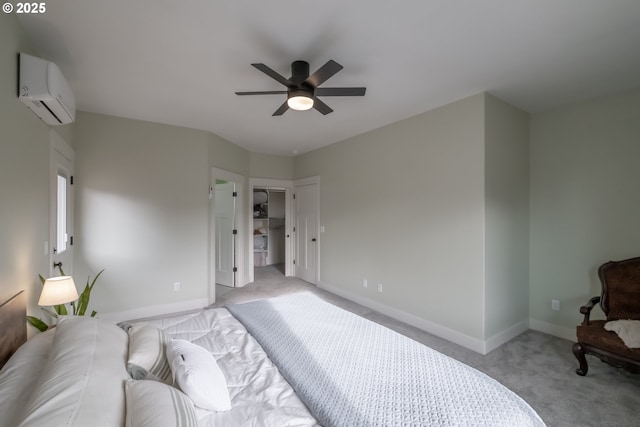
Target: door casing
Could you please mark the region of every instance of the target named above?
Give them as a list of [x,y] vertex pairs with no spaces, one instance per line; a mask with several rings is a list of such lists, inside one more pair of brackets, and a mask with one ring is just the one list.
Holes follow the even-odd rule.
[[[50,130],[50,201],[49,206],[50,212],[49,216],[50,220],[49,233],[49,256],[50,264],[49,276],[56,276],[60,274],[58,268],[54,267],[54,263],[62,263],[62,267],[66,275],[73,275],[73,246],[74,224],[74,185],[72,184],[74,171],[74,152],[70,145],[54,130]],[[58,177],[59,173],[67,178],[66,185],[66,231],[68,237],[65,250],[61,250],[57,247],[58,215]]]

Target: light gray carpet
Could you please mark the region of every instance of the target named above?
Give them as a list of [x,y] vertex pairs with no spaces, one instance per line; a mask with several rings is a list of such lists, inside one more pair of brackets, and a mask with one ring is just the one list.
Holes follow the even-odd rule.
[[[581,377],[574,373],[578,365],[571,351],[572,342],[539,332],[529,331],[517,337],[490,353],[484,356],[318,288],[298,279],[284,277],[278,268],[271,267],[256,268],[254,282],[242,288],[226,288],[218,285],[216,306],[267,298],[294,292],[311,291],[327,301],[392,329],[488,374],[518,394],[535,409],[548,426],[640,426],[640,375],[633,375],[600,362],[597,358],[588,356],[589,370],[587,376]],[[581,322],[581,316],[576,312],[576,323]]]

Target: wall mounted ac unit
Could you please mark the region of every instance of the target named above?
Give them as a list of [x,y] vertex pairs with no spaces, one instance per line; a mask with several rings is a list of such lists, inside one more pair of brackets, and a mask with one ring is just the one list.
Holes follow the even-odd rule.
[[58,67],[54,63],[20,52],[19,85],[19,99],[46,123],[50,125],[61,125],[71,123],[75,120],[75,98],[71,89]]

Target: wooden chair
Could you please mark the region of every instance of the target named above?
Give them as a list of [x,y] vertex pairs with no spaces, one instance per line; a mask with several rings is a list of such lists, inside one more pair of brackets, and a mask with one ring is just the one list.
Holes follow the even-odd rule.
[[[608,321],[628,319],[635,320],[640,320],[640,257],[619,261],[610,261],[600,266],[598,270],[598,275],[602,285],[602,294],[590,299],[579,311],[585,316],[582,324],[577,327],[577,342],[573,346],[573,352],[579,363],[579,367],[575,372],[582,376],[587,374],[588,366],[585,354],[590,354],[615,367],[623,368],[633,373],[640,373],[640,348],[628,348],[616,333],[604,329],[604,325]],[[606,320],[590,320],[590,313],[594,306],[599,303],[606,316]]]

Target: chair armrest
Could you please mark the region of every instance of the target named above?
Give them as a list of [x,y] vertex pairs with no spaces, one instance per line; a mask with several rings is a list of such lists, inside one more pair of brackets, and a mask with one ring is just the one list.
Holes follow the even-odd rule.
[[585,315],[582,325],[588,325],[590,320],[590,318],[589,320],[591,310],[593,309],[596,304],[600,302],[601,296],[597,296],[592,298],[588,301],[586,305],[580,307],[580,313]]

